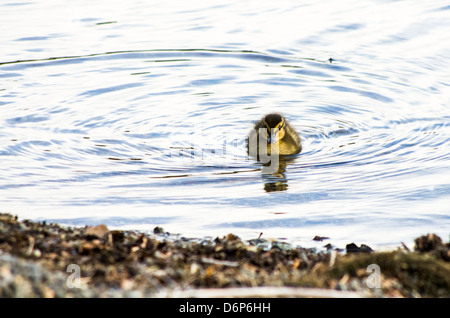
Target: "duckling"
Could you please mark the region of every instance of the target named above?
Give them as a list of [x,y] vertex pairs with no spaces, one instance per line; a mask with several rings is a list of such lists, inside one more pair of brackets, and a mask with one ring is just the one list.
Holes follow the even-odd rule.
[[[264,116],[262,119],[255,123],[254,129],[252,129],[247,139],[247,150],[249,155],[256,157],[258,157],[259,151],[264,151],[264,147],[263,145],[260,150],[259,140],[265,140],[267,144],[266,143],[267,154],[276,153],[280,155],[292,155],[300,153],[302,149],[300,137],[294,129],[281,114],[275,113],[271,113]],[[276,146],[278,146],[278,152]]]

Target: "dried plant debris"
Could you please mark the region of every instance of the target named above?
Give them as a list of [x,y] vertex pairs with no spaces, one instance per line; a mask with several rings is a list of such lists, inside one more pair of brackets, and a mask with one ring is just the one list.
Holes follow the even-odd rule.
[[[0,297],[157,297],[175,295],[183,295],[183,291],[188,292],[190,297],[209,294],[220,297],[220,289],[228,297],[257,292],[264,293],[258,297],[312,297],[406,297],[450,297],[450,243],[443,243],[438,236],[431,234],[416,239],[415,251],[410,252],[400,248],[396,251],[386,252],[377,252],[365,245],[348,244],[345,251],[332,248],[321,251],[311,248],[294,247],[287,243],[259,238],[245,242],[233,234],[220,238],[189,239],[172,236],[158,226],[152,233],[109,230],[106,225],[79,227],[65,227],[44,222],[21,221],[9,214],[0,214]],[[251,287],[261,287],[251,292]]]

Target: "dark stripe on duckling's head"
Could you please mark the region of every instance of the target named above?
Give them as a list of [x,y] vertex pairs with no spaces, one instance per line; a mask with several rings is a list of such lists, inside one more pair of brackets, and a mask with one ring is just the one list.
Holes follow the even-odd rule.
[[277,141],[278,140],[283,138],[285,134],[284,125],[285,127],[285,119],[281,115],[274,113],[265,116],[262,120],[262,121],[264,125],[267,130],[267,142],[269,143],[273,143]]
[[263,123],[266,128],[267,128],[268,132],[271,132],[274,128],[280,130],[284,128],[285,123],[285,119],[281,115],[274,113],[273,114],[269,114],[265,116],[262,120]]
[[283,117],[281,115],[277,114],[268,114],[263,118],[263,122],[267,128],[272,129],[272,128],[276,128],[278,124],[279,124],[283,121]]

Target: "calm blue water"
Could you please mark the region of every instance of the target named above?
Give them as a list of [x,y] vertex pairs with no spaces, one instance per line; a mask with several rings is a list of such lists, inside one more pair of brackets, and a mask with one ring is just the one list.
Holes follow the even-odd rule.
[[[145,231],[160,225],[167,231],[190,237],[220,236],[232,232],[246,239],[258,237],[281,238],[309,247],[315,235],[328,236],[331,243],[341,247],[350,242],[384,246],[412,243],[413,238],[432,231],[447,241],[450,231],[450,40],[450,6],[441,1],[279,1],[138,1],[79,1],[65,5],[43,0],[35,2],[1,2],[0,10],[0,210],[26,218],[75,225],[106,223],[109,227]],[[260,165],[246,156],[245,139],[254,121],[270,111],[282,112],[302,136],[303,151],[287,165],[283,176],[263,176]],[[276,181],[283,185],[267,192]]]

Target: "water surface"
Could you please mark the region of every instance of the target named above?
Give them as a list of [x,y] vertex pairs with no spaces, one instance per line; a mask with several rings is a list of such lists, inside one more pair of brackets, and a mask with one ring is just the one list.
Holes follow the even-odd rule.
[[[331,1],[262,1],[177,2],[137,1],[80,1],[69,6],[46,1],[1,4],[0,53],[0,210],[22,217],[74,225],[106,223],[109,227],[148,231],[159,225],[168,231],[190,237],[219,236],[232,232],[244,238],[273,237],[308,246],[315,235],[326,236],[338,247],[350,242],[384,246],[411,243],[415,237],[433,231],[446,240],[450,231],[450,106],[450,41],[450,9],[439,1],[341,1],[339,5]],[[281,177],[262,175],[261,165],[246,155],[245,139],[254,121],[270,111],[282,112],[300,133],[304,150],[288,163]]]

